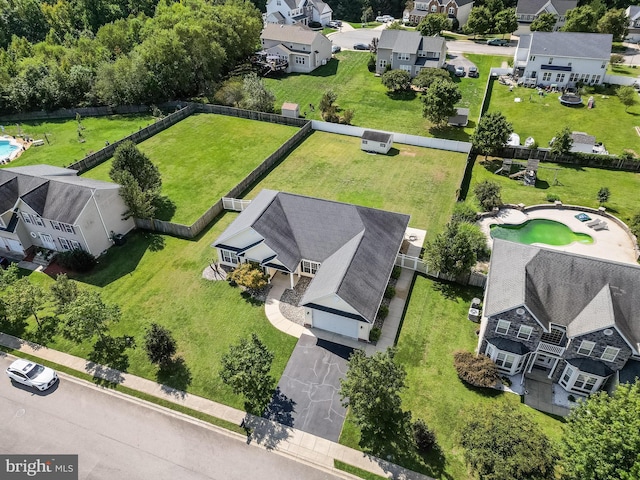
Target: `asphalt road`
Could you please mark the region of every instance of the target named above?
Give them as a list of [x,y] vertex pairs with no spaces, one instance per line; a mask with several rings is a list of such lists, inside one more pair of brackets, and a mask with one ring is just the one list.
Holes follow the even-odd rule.
[[[198,421],[163,408],[153,406],[114,392],[110,392],[61,374],[59,383],[48,393],[36,393],[31,389],[13,383],[2,373],[0,380],[0,421],[3,429],[0,438],[0,452],[7,454],[79,454],[79,478],[97,480],[130,479],[169,479],[192,480],[215,479],[225,480],[240,479],[315,480],[340,478],[278,454],[250,445],[235,436],[225,434]],[[0,369],[4,370],[12,361],[4,357],[0,359]]]

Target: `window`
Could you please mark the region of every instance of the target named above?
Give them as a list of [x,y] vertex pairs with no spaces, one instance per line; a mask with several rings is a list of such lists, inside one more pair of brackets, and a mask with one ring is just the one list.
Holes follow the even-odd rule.
[[62,229],[59,222],[54,221],[50,221],[50,223],[53,229],[55,229],[61,231]]
[[69,233],[75,234],[75,231],[73,226],[68,224],[61,224],[63,223],[59,224],[62,226],[63,230]]
[[533,331],[533,327],[524,325],[521,325],[517,335],[517,338],[525,340],[529,340],[530,337]]
[[616,358],[620,350],[619,348],[611,347],[612,346],[607,346],[604,351],[601,357],[601,359],[609,362],[613,362]]
[[237,264],[238,262],[238,258],[235,252],[230,251],[221,249],[222,262],[233,264]]
[[400,60],[408,61],[410,58],[410,54],[408,53],[398,53],[397,55],[397,59]]
[[565,74],[564,73],[560,73],[556,75],[556,82],[561,83],[563,83],[565,78]]
[[535,56],[530,56],[530,60],[529,58],[530,61],[535,61],[536,56],[535,58]]
[[385,148],[386,146],[386,144],[384,143],[380,143],[380,147]]
[[606,68],[606,62],[602,62],[601,68],[603,69]]
[[379,60],[379,67],[382,69],[386,68],[387,62],[387,60],[386,59],[383,59]]
[[503,335],[507,335],[510,326],[510,322],[505,320],[500,319],[497,324],[496,331],[496,333],[502,334]]
[[30,214],[26,213],[22,213],[22,216],[25,223],[32,224],[33,222],[31,219],[31,218]]
[[580,77],[580,81],[584,83],[586,83],[588,79],[589,75],[587,74],[581,74]]
[[495,363],[500,367],[507,370],[511,370],[515,362],[515,355],[503,352],[499,352],[496,357]]
[[549,58],[548,63],[550,66],[553,62],[553,58],[551,58],[553,57]]
[[533,79],[537,78],[537,71],[533,71],[530,76],[532,77],[530,78],[535,78]]
[[364,145],[368,144],[368,141],[367,140],[362,140],[362,144],[366,144]]
[[311,261],[307,260],[302,260],[301,265],[301,272],[306,273],[311,275],[315,275],[317,271],[321,264],[318,262]]
[[71,245],[72,249],[76,250],[82,249],[80,243],[77,241],[73,240],[69,240],[69,242]]
[[588,392],[592,392],[599,379],[600,378],[580,373],[578,376],[573,386],[573,389],[582,390]]
[[400,65],[400,70],[403,70],[408,72],[411,73],[411,65]]
[[574,374],[574,370],[570,367],[572,366],[567,365],[565,369],[565,371],[560,381],[561,384],[566,387]]
[[35,224],[36,224],[39,226],[44,226],[44,223],[41,217],[37,215],[33,215],[32,218]]
[[306,61],[305,57],[300,56],[296,56],[295,59],[295,63],[297,64],[304,65]]
[[58,238],[58,240],[61,246],[64,251],[67,251],[72,249],[67,239],[63,238]]
[[571,73],[569,78],[569,82],[577,82],[579,77],[579,74],[575,73]]
[[489,343],[487,345],[486,351],[486,355],[492,358],[495,352],[495,347]]
[[449,15],[455,15],[455,8],[453,7],[449,7],[448,11]]
[[600,81],[601,76],[599,75],[593,75],[592,78],[591,83],[599,83]]
[[584,340],[583,340],[580,346],[577,351],[578,354],[589,356],[595,346],[595,342]]
[[551,73],[549,72],[545,72],[543,75],[543,81],[550,81],[551,79]]
[[437,7],[436,5],[432,5],[431,8],[431,12],[433,13],[437,12]]

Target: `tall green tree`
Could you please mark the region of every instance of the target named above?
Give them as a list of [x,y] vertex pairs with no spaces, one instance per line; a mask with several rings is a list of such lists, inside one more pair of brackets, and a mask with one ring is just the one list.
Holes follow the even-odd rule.
[[133,142],[127,141],[118,146],[114,153],[112,164],[109,174],[112,179],[116,182],[119,172],[129,172],[137,182],[142,190],[157,193],[161,188],[162,183],[160,173],[158,167],[152,163],[148,156],[139,150]]
[[263,81],[254,72],[244,77],[243,84],[243,88],[244,98],[242,102],[242,106],[247,109],[252,110],[270,113],[274,112],[275,96],[265,85]]
[[418,74],[414,78],[412,82],[415,86],[421,89],[426,89],[430,87],[436,80],[442,80],[448,82],[453,82],[450,74],[445,70],[441,68],[422,68]]
[[562,28],[562,31],[569,32],[582,32],[593,33],[598,31],[597,28],[598,18],[596,13],[589,5],[585,5],[567,11],[565,17],[566,19],[565,24]]
[[625,112],[627,112],[628,108],[636,104],[637,100],[638,94],[633,87],[629,86],[622,86],[617,89],[616,93],[620,101],[625,107]]
[[456,109],[455,105],[461,100],[462,96],[456,84],[454,83],[442,80],[435,80],[422,97],[423,107],[423,116],[436,125],[442,125],[446,123],[450,117],[456,115]]
[[476,225],[463,222],[459,223],[449,222],[442,233],[438,234],[433,240],[427,243],[425,251],[425,257],[430,269],[449,275],[456,276],[469,272],[479,259],[486,257],[487,246],[485,237]]
[[451,28],[451,23],[444,12],[440,14],[432,14],[426,15],[416,28],[423,36],[429,36],[440,35],[442,31],[447,30]]
[[382,74],[381,79],[381,83],[391,92],[399,92],[409,90],[411,83],[411,77],[409,73],[405,70],[395,69],[386,72]]
[[565,126],[561,131],[557,133],[554,139],[550,149],[551,153],[557,156],[564,155],[568,154],[571,150],[573,144],[573,140],[571,136],[571,131],[569,127]]
[[513,131],[512,124],[507,121],[505,116],[500,112],[490,112],[482,116],[475,131],[471,137],[471,141],[475,150],[485,155],[485,161],[489,155],[504,147]]
[[474,34],[474,40],[476,35],[483,35],[490,30],[492,23],[492,17],[488,7],[473,7],[470,12],[467,24],[463,28],[465,31]]
[[13,322],[22,322],[33,316],[38,326],[42,325],[39,317],[39,313],[44,307],[48,299],[47,292],[41,287],[33,283],[26,277],[17,280],[10,285],[5,295],[6,309],[6,316]]
[[607,187],[601,187],[598,192],[597,194],[597,198],[600,205],[602,205],[608,201],[610,197],[610,189]]
[[120,186],[119,193],[127,207],[127,211],[123,215],[124,219],[132,218],[149,219],[154,217],[156,211],[155,202],[157,195],[151,191],[143,191],[139,184],[130,172],[126,171],[120,171],[113,178]]
[[70,304],[66,310],[62,328],[63,334],[66,338],[78,343],[92,338],[97,335],[103,342],[107,335],[110,324],[119,322],[121,315],[120,308],[116,305],[109,305],[104,302],[99,292],[85,290],[81,290],[72,304]]
[[148,357],[151,362],[162,367],[167,366],[171,361],[173,356],[176,352],[177,348],[176,342],[168,329],[156,323],[152,323],[145,333],[145,349]]
[[599,17],[597,24],[597,28],[600,33],[604,33],[613,34],[613,42],[622,42],[628,33],[629,27],[629,20],[624,9],[614,9],[606,12],[603,17]]
[[611,395],[604,391],[592,395],[572,409],[568,417],[561,443],[563,480],[590,480],[611,479],[630,480],[640,478],[640,384],[636,379],[635,383],[618,385]]
[[494,19],[494,31],[503,35],[508,34],[515,32],[518,28],[518,21],[516,16],[516,12],[515,8],[510,8],[499,11],[495,16]]
[[531,23],[530,28],[531,31],[551,32],[554,30],[557,20],[557,16],[549,12],[545,12],[541,14]]
[[73,280],[70,280],[66,274],[59,274],[56,278],[55,283],[51,285],[50,289],[52,298],[55,305],[56,313],[59,315],[65,313],[67,309],[77,298],[79,291],[77,282]]
[[496,207],[502,206],[501,192],[501,188],[498,183],[487,180],[475,184],[474,190],[474,194],[481,206],[485,211],[489,211]]

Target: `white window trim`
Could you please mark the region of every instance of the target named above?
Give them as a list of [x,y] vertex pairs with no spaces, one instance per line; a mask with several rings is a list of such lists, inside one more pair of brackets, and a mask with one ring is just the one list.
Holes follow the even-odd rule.
[[397,53],[397,59],[401,61],[406,61],[410,60],[410,54],[408,53]]
[[315,275],[320,267],[321,263],[319,262],[312,261],[303,259],[302,261],[301,259],[300,269],[302,273],[309,275]]
[[[527,340],[529,340],[533,332],[533,327],[525,325],[521,325],[518,331],[517,336],[518,339]],[[528,328],[528,334],[527,332],[525,337],[520,335],[525,335],[524,333]]]
[[[586,340],[583,340],[577,350],[577,354],[586,356],[590,356],[594,349],[596,344],[595,342]],[[584,353],[580,351],[587,345],[584,344],[591,344],[591,346],[589,349],[588,353]]]
[[[609,346],[607,346],[603,352],[601,356],[601,359],[608,362],[614,362],[617,357],[620,351],[620,348]],[[611,358],[605,358],[605,354],[606,356],[608,351],[612,351],[615,352]]]
[[60,237],[58,237],[58,240],[63,250],[64,251],[68,251],[72,249],[70,245],[68,240],[64,238]]
[[[508,320],[499,319],[497,324],[496,326],[495,333],[498,333],[503,335],[507,335],[510,327],[511,322],[507,321]],[[506,324],[506,331],[502,332],[500,328],[502,323],[502,325]]]
[[237,265],[239,262],[236,252],[229,250],[224,249],[220,249],[220,253],[221,259],[219,260],[223,263],[234,265]]

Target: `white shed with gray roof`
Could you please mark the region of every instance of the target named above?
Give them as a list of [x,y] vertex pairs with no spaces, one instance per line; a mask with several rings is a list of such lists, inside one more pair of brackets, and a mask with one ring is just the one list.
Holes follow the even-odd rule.
[[393,143],[393,134],[386,132],[382,132],[370,130],[365,130],[362,135],[361,140],[361,148],[363,151],[387,154],[391,148]]

